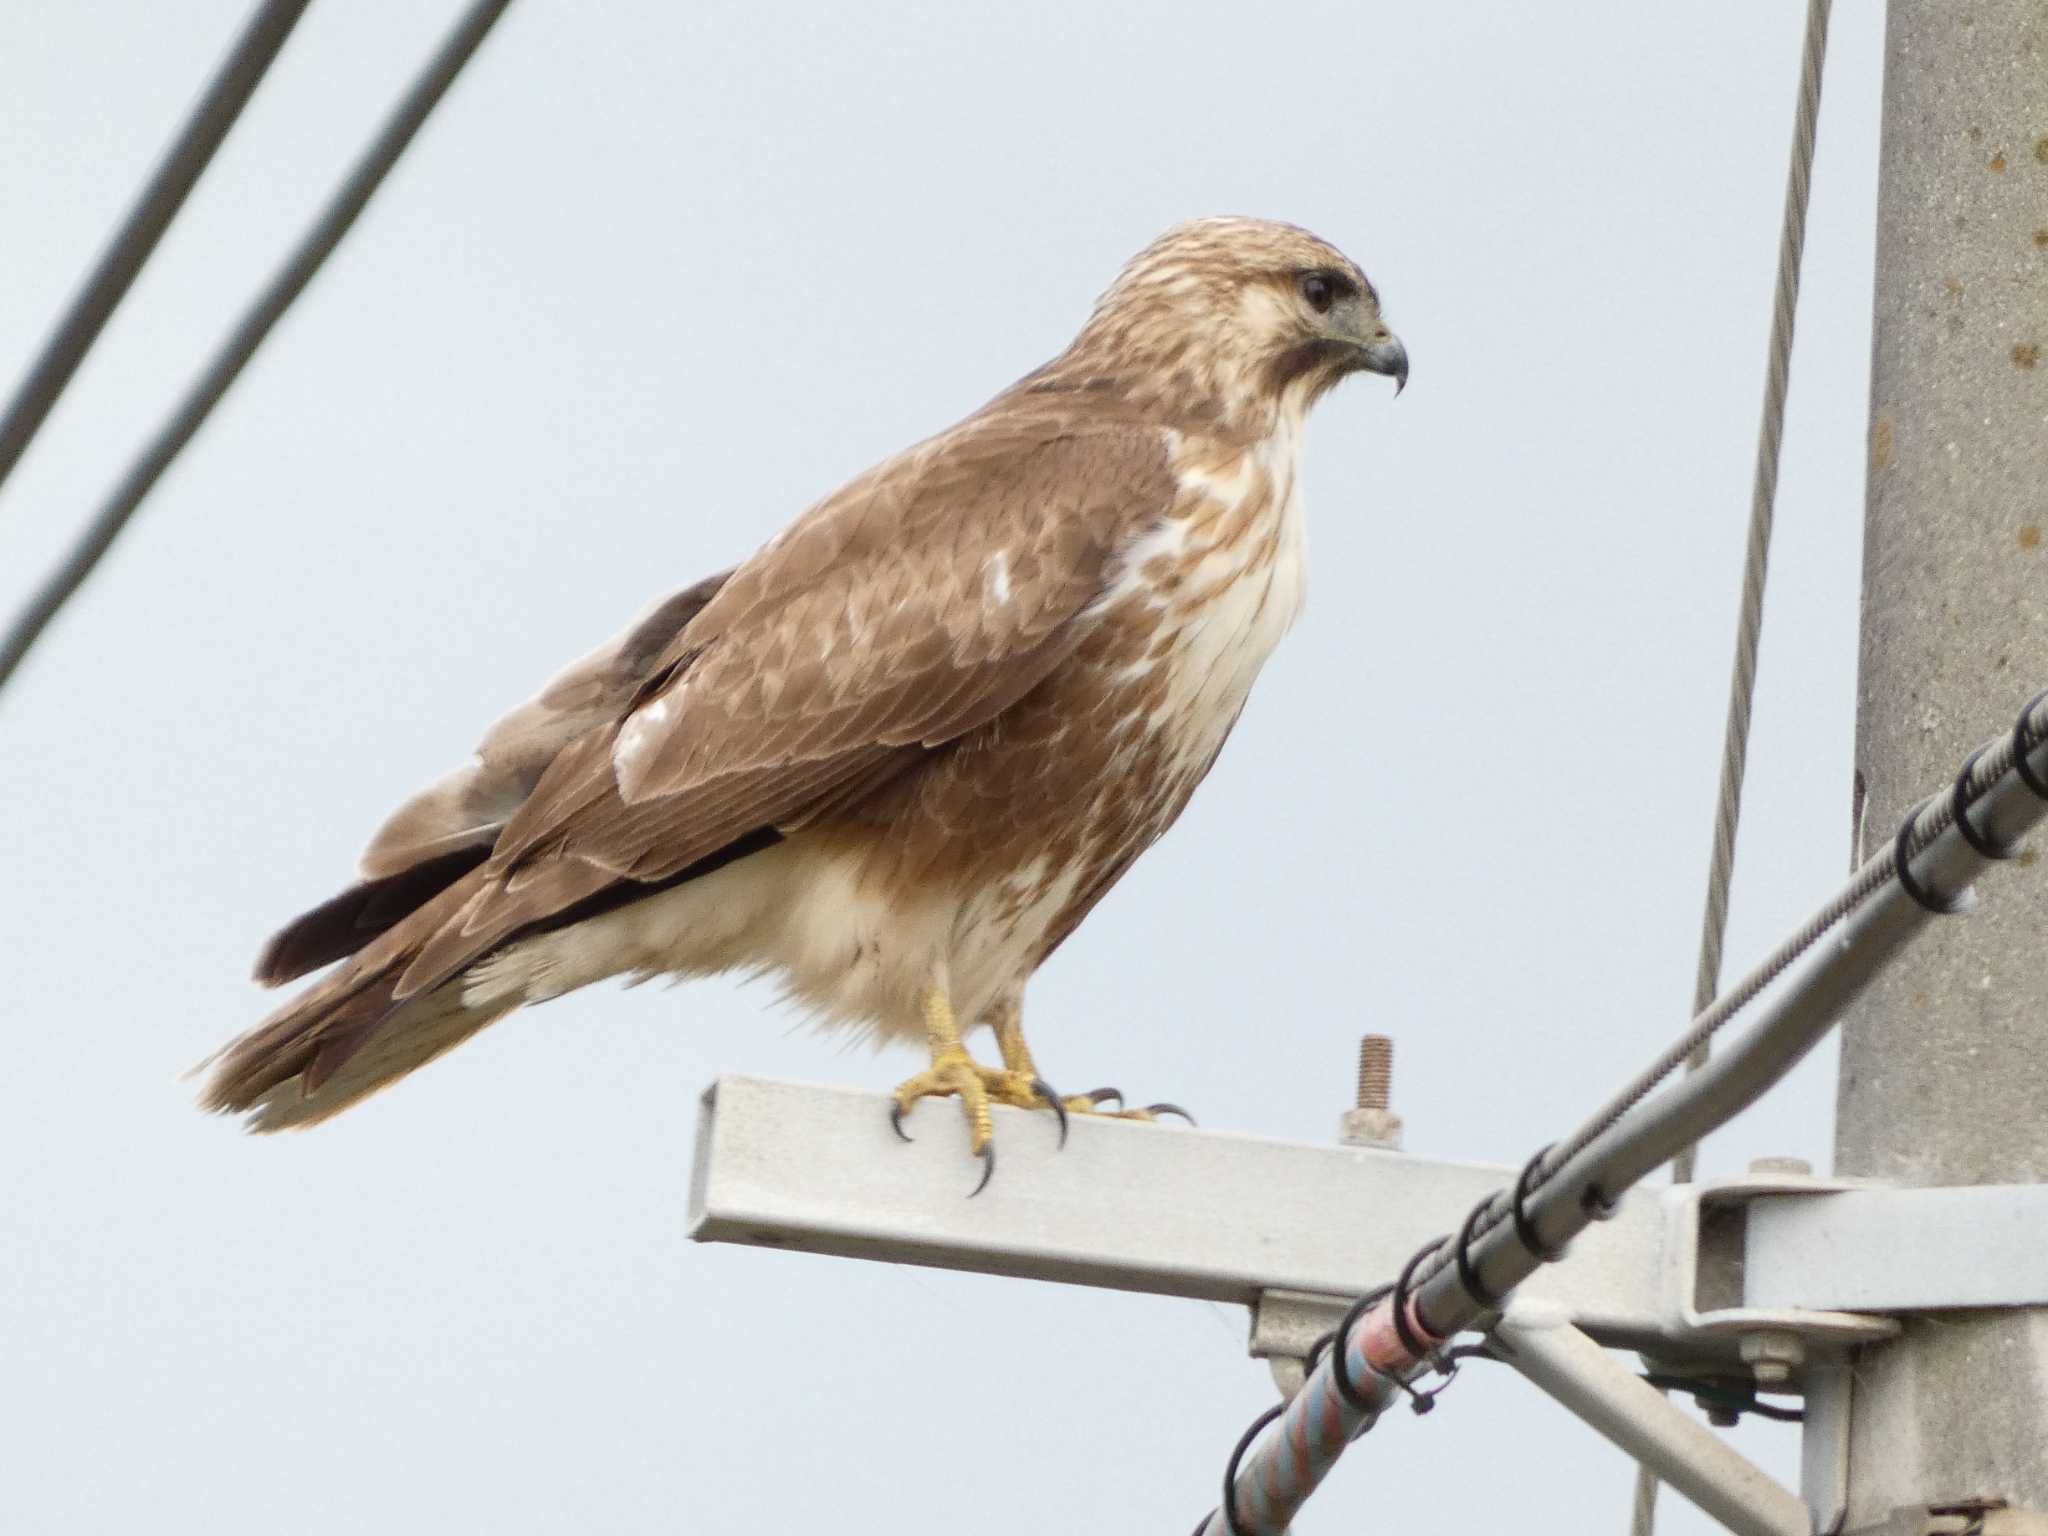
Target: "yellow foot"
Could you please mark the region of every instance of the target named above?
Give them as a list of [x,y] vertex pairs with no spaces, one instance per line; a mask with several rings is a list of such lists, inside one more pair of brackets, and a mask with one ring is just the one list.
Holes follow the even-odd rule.
[[1068,1136],[1069,1112],[1096,1113],[1094,1101],[1087,1096],[1063,1097],[1033,1070],[1010,1068],[997,1069],[981,1067],[979,1071],[993,1101],[1024,1109],[1050,1109],[1057,1119],[1059,1128],[1059,1146],[1063,1148]]
[[988,1067],[976,1062],[961,1047],[940,1050],[930,1067],[895,1088],[890,1117],[895,1134],[906,1142],[914,1140],[904,1128],[905,1118],[920,1098],[958,1096],[969,1124],[971,1152],[984,1162],[983,1173],[970,1197],[985,1189],[993,1175],[995,1160],[991,1106],[998,1103],[1026,1109],[1050,1109],[1058,1119],[1060,1146],[1067,1140],[1069,1114],[1078,1113],[1150,1123],[1163,1114],[1174,1114],[1194,1125],[1193,1117],[1176,1104],[1160,1103],[1138,1108],[1104,1109],[1105,1103],[1123,1104],[1120,1090],[1100,1088],[1087,1094],[1062,1097],[1039,1076],[1022,1070]]
[[[1184,1109],[1172,1103],[1159,1103],[1137,1108],[1122,1108],[1123,1096],[1116,1088],[1102,1088],[1083,1095],[1061,1096],[1034,1070],[1000,1069],[976,1066],[992,1101],[1027,1109],[1051,1109],[1059,1120],[1061,1146],[1065,1144],[1069,1114],[1083,1114],[1151,1123],[1164,1114],[1177,1115],[1192,1126],[1195,1119]],[[1118,1106],[1115,1110],[1102,1107],[1109,1102]]]
[[994,1164],[991,1105],[998,1103],[1026,1109],[1051,1109],[1058,1118],[1062,1147],[1066,1139],[1068,1108],[1078,1104],[1093,1110],[1092,1101],[1085,1099],[1064,1101],[1046,1082],[1029,1073],[983,1066],[961,1050],[945,1050],[934,1061],[932,1067],[904,1082],[894,1092],[890,1123],[901,1140],[912,1141],[902,1122],[918,1099],[958,1095],[970,1127],[970,1150],[984,1162],[984,1172],[973,1193],[978,1195],[992,1176]]
[[[1181,1106],[1168,1102],[1156,1103],[1141,1107],[1124,1108],[1122,1091],[1112,1087],[1095,1089],[1087,1094],[1067,1097],[1063,1102],[1066,1110],[1075,1113],[1089,1114],[1141,1122],[1153,1122],[1163,1115],[1177,1116],[1191,1126],[1196,1124],[1194,1117]],[[1112,1102],[1120,1106],[1115,1110],[1104,1109],[1102,1105]]]
[[978,1195],[992,1177],[994,1162],[990,1090],[984,1080],[990,1071],[972,1060],[962,1048],[954,1047],[936,1052],[931,1067],[900,1084],[895,1090],[890,1122],[897,1135],[905,1141],[913,1140],[903,1128],[903,1119],[919,1099],[958,1095],[969,1124],[971,1152],[984,1161],[983,1173],[972,1194]]
[[[1193,1125],[1193,1117],[1177,1104],[1159,1103],[1137,1108],[1122,1109],[1122,1092],[1113,1088],[1098,1089],[1083,1095],[1062,1096],[1033,1070],[1009,1068],[999,1069],[973,1064],[992,1102],[1030,1110],[1052,1110],[1060,1125],[1060,1145],[1065,1145],[1070,1113],[1149,1122],[1165,1114],[1176,1115]],[[1114,1110],[1102,1108],[1108,1102],[1119,1106]]]

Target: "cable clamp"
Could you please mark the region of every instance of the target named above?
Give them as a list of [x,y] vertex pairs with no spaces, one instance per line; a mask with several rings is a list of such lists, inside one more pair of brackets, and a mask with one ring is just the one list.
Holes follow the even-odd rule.
[[1542,1263],[1556,1262],[1565,1255],[1567,1244],[1549,1245],[1543,1243],[1525,1209],[1527,1198],[1535,1183],[1540,1164],[1554,1148],[1554,1143],[1545,1146],[1530,1158],[1517,1177],[1511,1200],[1511,1216],[1517,1239],[1529,1254]]
[[[1988,860],[2008,860],[2017,857],[2024,839],[2000,843],[1974,826],[1969,819],[1968,810],[1976,798],[1971,789],[1971,782],[1974,770],[1986,749],[1981,746],[1966,759],[1952,789],[1951,802],[1956,830],[1971,847]],[[2024,754],[2015,751],[2015,763],[2025,763]],[[2021,725],[2025,723],[2027,712],[2022,712]]]
[[2015,724],[2011,739],[2014,759],[2014,771],[2024,784],[2041,799],[2048,800],[2048,781],[2044,781],[2032,768],[2029,761],[2029,752],[2041,742],[2032,737],[2029,727],[2030,719],[2035,709],[2048,699],[2048,689],[2032,698],[2021,711]]
[[1893,843],[1893,866],[1896,879],[1906,894],[1926,911],[1938,916],[1957,915],[1967,911],[1975,904],[1974,892],[1968,885],[1956,892],[1944,895],[1930,891],[1913,875],[1910,866],[1910,841],[1919,815],[1926,805],[1924,801],[1903,818]]

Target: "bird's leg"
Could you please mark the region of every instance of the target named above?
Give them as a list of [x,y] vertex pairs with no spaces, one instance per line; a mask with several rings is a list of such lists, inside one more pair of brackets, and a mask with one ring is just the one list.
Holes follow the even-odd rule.
[[[1055,1093],[1040,1074],[1022,1034],[1020,1000],[1012,994],[1000,1000],[989,1015],[1005,1067],[999,1072],[988,1068],[979,1068],[995,1100],[1025,1108],[1052,1107],[1060,1118],[1062,1145],[1065,1141],[1067,1113],[1095,1114],[1148,1122],[1162,1114],[1173,1113],[1193,1124],[1193,1117],[1176,1105],[1165,1103],[1124,1110],[1121,1091],[1111,1088],[1095,1089],[1091,1093],[1062,1097]],[[1119,1108],[1114,1111],[1104,1110],[1102,1106],[1113,1101]]]
[[1178,1105],[1156,1104],[1143,1108],[1104,1110],[1103,1103],[1122,1103],[1121,1093],[1111,1088],[1063,1098],[1040,1076],[1022,1034],[1020,1002],[1013,993],[998,1000],[989,1013],[1004,1063],[1000,1069],[976,1063],[965,1048],[942,971],[925,988],[922,1005],[932,1066],[896,1087],[890,1118],[897,1135],[907,1141],[912,1139],[904,1129],[905,1117],[920,1098],[958,1095],[969,1124],[970,1149],[985,1165],[974,1195],[986,1187],[994,1168],[992,1105],[998,1103],[1024,1108],[1051,1108],[1058,1118],[1061,1144],[1065,1142],[1069,1112],[1105,1115],[1148,1122],[1167,1112],[1192,1120]]
[[994,1101],[1026,1109],[1050,1108],[1058,1118],[1062,1147],[1067,1137],[1067,1110],[1079,1101],[1065,1100],[1041,1077],[1021,1031],[1021,999],[1013,992],[1001,996],[989,1010],[988,1019],[994,1030],[1003,1062],[1002,1069],[979,1068],[985,1085]]
[[1000,998],[990,1009],[988,1019],[995,1033],[1003,1064],[1001,1071],[986,1069],[990,1090],[1000,1101],[1024,1108],[1041,1108],[1060,1103],[1040,1074],[1022,1034],[1020,1001],[1013,995]]
[[990,1095],[983,1076],[988,1071],[974,1062],[965,1049],[941,972],[927,986],[921,1001],[932,1066],[896,1087],[891,1115],[892,1126],[903,1140],[911,1139],[902,1127],[905,1115],[921,1097],[958,1095],[968,1120],[971,1152],[984,1161],[983,1177],[973,1193],[978,1194],[992,1175],[994,1164]]

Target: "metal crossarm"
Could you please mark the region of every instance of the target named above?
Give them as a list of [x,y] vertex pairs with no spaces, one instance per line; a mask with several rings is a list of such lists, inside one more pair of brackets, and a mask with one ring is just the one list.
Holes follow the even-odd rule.
[[[1556,1249],[1597,1220],[1601,1211],[1680,1146],[1695,1142],[1757,1100],[1812,1048],[1885,965],[1991,862],[1955,826],[1957,798],[1967,800],[1975,831],[1994,844],[2015,845],[2048,814],[2048,801],[2031,786],[2048,772],[2048,713],[2037,696],[2011,735],[1980,749],[1953,789],[1908,818],[1891,850],[1863,867],[1839,896],[1729,996],[1754,998],[1802,952],[1812,951],[1767,1008],[1712,1062],[1685,1080],[1647,1098],[1652,1085],[1681,1063],[1701,1035],[1727,1021],[1741,1004],[1725,999],[1652,1068],[1576,1132],[1556,1158],[1541,1156],[1521,1219],[1511,1219],[1512,1200],[1503,1192],[1476,1225],[1462,1276],[1447,1238],[1418,1273],[1397,1330],[1394,1297],[1381,1300],[1332,1348],[1236,1478],[1234,1520],[1220,1508],[1197,1529],[1205,1536],[1278,1536],[1344,1451],[1390,1401],[1397,1382],[1424,1369],[1426,1350],[1412,1349],[1402,1331],[1426,1345],[1475,1324],[1485,1311],[1465,1287],[1468,1275],[1494,1297],[1505,1297],[1542,1263],[1531,1246]],[[1350,1372],[1341,1391],[1336,1369]]]
[[[1556,1151],[1513,1171],[1367,1150],[1077,1118],[1064,1151],[1045,1116],[999,1109],[1016,1174],[971,1203],[959,1189],[964,1130],[943,1122],[913,1148],[892,1139],[883,1095],[729,1076],[707,1093],[691,1196],[692,1237],[1256,1304],[1255,1351],[1282,1355],[1336,1321],[1348,1295],[1407,1270],[1406,1340],[1388,1296],[1354,1315],[1247,1458],[1235,1482],[1236,1529],[1278,1536],[1338,1457],[1452,1333],[1500,1321],[1477,1296],[1515,1300],[1495,1347],[1708,1505],[1731,1498],[1738,1530],[1786,1530],[1794,1496],[1743,1470],[1735,1490],[1711,1468],[1725,1460],[1649,1388],[1623,1387],[1585,1351],[1628,1346],[1703,1373],[1727,1366],[1757,1338],[1788,1340],[1789,1359],[1896,1334],[1887,1310],[2024,1303],[2041,1290],[2030,1241],[2048,1210],[2038,1189],[1897,1191],[1780,1175],[1631,1194],[1631,1186],[1672,1154],[1753,1103],[1801,1057],[1935,913],[1949,908],[1987,864],[1983,849],[2016,844],[2048,811],[2028,777],[2048,783],[2048,703],[2037,699],[2011,735],[1980,751],[1953,791],[1925,805],[1835,899]],[[1941,1240],[1977,1234],[1982,1261],[1968,1274],[1908,1261],[1869,1277],[1871,1248],[1901,1219]],[[1769,992],[1751,1021],[1704,1070],[1658,1089],[1697,1042]],[[1157,1201],[1159,1188],[1202,1188],[1199,1204]],[[1716,1296],[1710,1275],[1739,1275],[1734,1292]],[[1741,1221],[1704,1220],[1703,1210],[1733,1205]],[[1233,1536],[1220,1508],[1200,1530]],[[1971,818],[1968,838],[1955,825],[1959,801]]]

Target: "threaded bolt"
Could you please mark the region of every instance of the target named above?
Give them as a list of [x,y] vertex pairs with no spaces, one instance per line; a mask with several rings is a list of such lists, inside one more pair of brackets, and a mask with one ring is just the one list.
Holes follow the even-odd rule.
[[1384,1110],[1390,1108],[1393,1043],[1389,1036],[1369,1033],[1363,1036],[1360,1043],[1356,1107],[1362,1109]]
[[1368,1033],[1361,1038],[1355,1108],[1346,1112],[1341,1119],[1339,1137],[1343,1144],[1389,1150],[1401,1149],[1402,1121],[1390,1108],[1393,1044],[1390,1036]]

